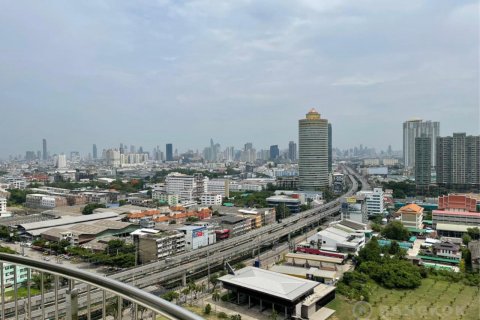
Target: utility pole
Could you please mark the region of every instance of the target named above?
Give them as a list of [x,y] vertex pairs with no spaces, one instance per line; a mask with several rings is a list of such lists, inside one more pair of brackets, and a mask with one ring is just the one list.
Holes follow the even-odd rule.
[[207,261],[207,292],[211,291],[210,290],[210,264],[209,255],[209,251],[207,248],[207,257],[206,255]]

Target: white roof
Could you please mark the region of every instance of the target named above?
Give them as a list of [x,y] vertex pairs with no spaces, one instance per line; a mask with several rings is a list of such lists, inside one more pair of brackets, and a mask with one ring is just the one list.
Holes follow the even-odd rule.
[[282,274],[254,267],[247,267],[235,272],[235,275],[226,275],[218,279],[222,282],[260,292],[291,301],[303,295],[314,288],[319,285],[319,283]]
[[72,224],[83,223],[91,221],[104,219],[117,218],[119,214],[112,212],[103,212],[99,213],[96,213],[88,215],[74,216],[65,216],[58,219],[49,220],[29,223],[21,224],[20,225],[26,232],[31,233],[31,231],[48,228],[63,226]]
[[315,268],[306,269],[302,267],[291,266],[281,265],[274,265],[270,270],[280,273],[285,274],[296,276],[306,277],[307,274],[312,274],[318,277],[321,277],[329,279],[333,279],[337,276],[336,271],[322,270]]
[[475,226],[469,225],[461,225],[455,224],[441,223],[437,223],[436,228],[438,230],[454,231],[461,232],[467,232],[468,227],[469,228],[473,228]]

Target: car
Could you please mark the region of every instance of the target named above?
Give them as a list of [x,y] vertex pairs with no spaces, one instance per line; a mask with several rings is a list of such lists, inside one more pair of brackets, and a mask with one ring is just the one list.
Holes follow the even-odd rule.
[[48,257],[44,257],[43,260],[48,261],[51,259]]

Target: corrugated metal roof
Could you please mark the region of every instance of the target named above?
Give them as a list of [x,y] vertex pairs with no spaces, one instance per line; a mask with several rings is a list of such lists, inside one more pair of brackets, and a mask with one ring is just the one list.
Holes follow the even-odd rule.
[[30,231],[47,228],[69,225],[70,224],[82,223],[90,221],[105,219],[113,218],[117,218],[119,214],[112,212],[102,212],[100,213],[96,213],[88,215],[63,217],[58,219],[22,224],[18,225],[26,231],[26,232],[31,233]]
[[313,281],[303,279],[253,267],[247,267],[236,271],[236,275],[226,275],[218,279],[225,283],[270,295],[291,301],[305,294],[320,284]]

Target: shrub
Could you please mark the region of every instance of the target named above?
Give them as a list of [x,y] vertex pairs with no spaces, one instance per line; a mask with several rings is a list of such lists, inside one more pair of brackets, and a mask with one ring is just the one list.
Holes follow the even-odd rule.
[[207,315],[209,315],[211,312],[211,305],[209,304],[207,304],[204,309],[204,313]]
[[224,312],[219,312],[217,315],[218,318],[221,319],[227,319],[228,317],[228,315]]

